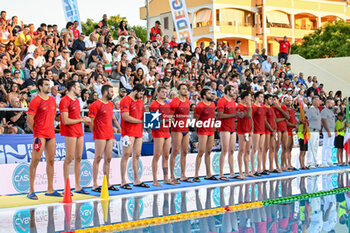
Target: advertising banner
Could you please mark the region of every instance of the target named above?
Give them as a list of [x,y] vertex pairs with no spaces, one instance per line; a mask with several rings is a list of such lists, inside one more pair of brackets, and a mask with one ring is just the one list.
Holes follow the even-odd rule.
[[169,0],[169,2],[173,18],[178,40],[178,43],[181,43],[185,42],[188,37],[191,39],[191,43],[193,43],[192,31],[189,18],[185,0]]

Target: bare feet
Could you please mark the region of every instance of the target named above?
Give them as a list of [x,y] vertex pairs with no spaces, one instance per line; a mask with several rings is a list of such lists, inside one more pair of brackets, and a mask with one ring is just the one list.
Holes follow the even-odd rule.
[[168,179],[164,179],[163,183],[166,184],[175,185],[175,184],[172,180]]
[[154,181],[152,184],[155,186],[159,187],[163,187],[162,186],[158,181]]

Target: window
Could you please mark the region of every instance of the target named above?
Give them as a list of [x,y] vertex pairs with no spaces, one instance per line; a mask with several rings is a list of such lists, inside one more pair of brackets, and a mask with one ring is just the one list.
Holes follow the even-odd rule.
[[169,29],[169,17],[164,17],[164,29],[167,30]]

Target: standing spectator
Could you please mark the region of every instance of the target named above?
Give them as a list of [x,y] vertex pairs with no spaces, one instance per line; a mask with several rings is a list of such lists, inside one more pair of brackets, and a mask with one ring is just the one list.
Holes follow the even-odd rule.
[[151,41],[156,40],[156,37],[158,33],[160,36],[164,36],[163,35],[162,31],[160,27],[161,25],[160,21],[157,20],[155,23],[155,26],[151,28],[150,36],[151,40]]
[[318,96],[314,96],[312,100],[312,105],[306,112],[306,116],[308,119],[309,123],[309,127],[311,135],[309,141],[309,149],[307,155],[307,166],[314,168],[317,166],[317,156],[319,144],[319,133],[321,129],[321,115],[319,109],[320,103],[320,99]]
[[333,108],[335,104],[333,100],[329,98],[326,102],[325,108],[321,111],[321,119],[323,127],[323,138],[322,159],[322,166],[325,167],[332,166],[333,164],[331,158],[331,152],[333,147],[335,136],[335,115],[332,109],[334,109]]
[[291,46],[289,42],[288,40],[287,42],[287,36],[284,36],[283,40],[279,40],[275,38],[275,41],[279,43],[280,44],[280,48],[278,56],[278,59],[279,63],[282,57],[285,61],[285,63],[286,63],[288,59],[288,55],[290,54],[290,50]]
[[[336,134],[334,146],[337,148],[337,158],[338,166],[343,166],[345,165],[343,159],[343,154],[345,130],[348,125],[349,127],[349,124],[345,123],[343,120],[344,115],[341,111],[337,116],[336,127]],[[346,161],[348,161],[348,155],[345,156],[347,157]]]

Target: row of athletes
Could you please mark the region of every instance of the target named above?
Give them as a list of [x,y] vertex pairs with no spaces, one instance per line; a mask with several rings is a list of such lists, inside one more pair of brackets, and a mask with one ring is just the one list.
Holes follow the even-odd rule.
[[[222,147],[220,159],[220,174],[218,178],[212,175],[210,167],[210,153],[213,148],[215,128],[210,126],[198,128],[199,148],[196,160],[195,177],[191,180],[186,175],[186,158],[189,141],[189,128],[180,124],[176,124],[170,129],[162,125],[160,129],[153,129],[152,133],[154,140],[154,154],[152,163],[153,175],[153,185],[160,186],[157,176],[158,161],[162,155],[162,163],[164,184],[178,184],[179,180],[174,177],[175,157],[180,153],[181,176],[180,181],[187,182],[200,182],[199,175],[199,169],[203,155],[205,155],[206,175],[205,179],[218,180],[228,180],[232,178],[243,179],[247,176],[254,176],[293,169],[290,159],[290,153],[292,145],[291,130],[297,127],[294,112],[290,107],[292,102],[287,98],[284,105],[280,105],[277,96],[264,95],[260,92],[254,94],[255,102],[251,105],[251,95],[247,91],[241,94],[242,104],[236,104],[234,100],[236,96],[233,86],[228,85],[225,89],[225,94],[218,102],[216,107],[212,100],[212,94],[208,88],[201,91],[202,100],[195,108],[194,116],[197,121],[204,121],[215,118],[215,108],[218,113],[217,119],[221,121],[220,136]],[[68,93],[62,98],[59,106],[61,118],[61,135],[65,136],[66,154],[63,168],[65,182],[69,175],[69,166],[74,157],[75,187],[75,193],[89,194],[80,184],[80,165],[84,142],[83,137],[82,123],[89,123],[95,140],[95,155],[93,165],[93,184],[92,191],[100,192],[101,188],[97,182],[99,164],[104,156],[103,172],[107,177],[108,189],[116,191],[119,189],[109,183],[109,176],[114,136],[112,121],[121,129],[124,145],[120,168],[121,174],[121,188],[132,189],[126,180],[126,170],[128,159],[132,156],[132,166],[134,174],[134,186],[150,187],[139,179],[138,170],[142,144],[144,104],[142,100],[145,90],[144,86],[140,84],[135,85],[132,92],[121,100],[120,104],[121,112],[121,127],[113,115],[114,106],[111,100],[114,94],[112,86],[106,85],[102,87],[102,98],[94,102],[89,109],[88,117],[81,117],[78,97],[80,93],[80,86],[78,82],[70,81],[67,86]],[[49,96],[50,88],[50,82],[46,79],[41,79],[37,82],[38,94],[29,104],[27,122],[33,133],[33,149],[29,172],[30,180],[30,190],[27,197],[34,200],[38,199],[34,189],[36,170],[44,150],[46,155],[48,186],[46,196],[63,196],[53,188],[54,164],[56,145],[54,126],[54,119],[57,111],[55,99]],[[157,89],[157,98],[149,107],[150,111],[160,111],[162,120],[176,122],[187,122],[190,112],[190,103],[188,99],[188,87],[182,83],[178,88],[179,95],[168,104],[166,100],[167,89],[162,86]],[[237,132],[239,143],[238,163],[240,176],[236,176],[233,167],[233,155],[236,139],[235,119],[237,116]],[[249,171],[249,160],[253,165],[255,156],[249,157],[252,142],[252,154],[258,153],[258,166]],[[223,173],[224,162],[227,155],[230,167],[230,178],[225,177]],[[277,161],[278,148],[282,144],[281,169]],[[267,151],[269,151],[270,167],[268,171],[265,166]],[[245,167],[245,175],[243,171],[243,158]],[[172,151],[169,159],[171,142]],[[170,159],[170,175],[168,169]],[[275,163],[276,169],[272,168]]]

